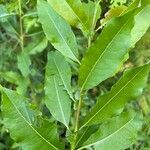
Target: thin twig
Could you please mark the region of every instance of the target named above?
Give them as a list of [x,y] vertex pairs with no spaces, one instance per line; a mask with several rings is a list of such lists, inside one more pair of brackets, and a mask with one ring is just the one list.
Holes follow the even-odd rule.
[[80,100],[79,101],[77,110],[76,115],[75,127],[74,132],[78,131],[79,123],[80,110],[82,105],[82,101],[83,97],[82,99],[82,94],[81,92]]
[[81,92],[80,98],[77,109],[76,114],[75,123],[74,134],[75,132],[73,144],[71,146],[71,150],[74,150],[75,148],[77,136],[77,132],[79,127],[79,123],[80,111],[82,103],[83,99],[82,101],[83,97],[82,99],[82,94]]

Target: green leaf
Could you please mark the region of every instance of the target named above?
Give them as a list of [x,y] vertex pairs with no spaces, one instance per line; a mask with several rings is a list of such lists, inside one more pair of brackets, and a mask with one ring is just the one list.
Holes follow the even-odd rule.
[[70,69],[64,57],[58,52],[50,52],[48,55],[48,62],[46,67],[45,84],[45,94],[46,96],[45,101],[46,105],[55,119],[61,122],[68,128],[69,121],[70,117],[71,105],[71,101],[70,97],[72,98],[70,82],[71,80],[71,74]]
[[11,83],[15,84],[19,84],[18,79],[21,79],[21,75],[16,72],[8,71],[10,72],[0,72],[0,77]]
[[15,92],[3,88],[2,91],[2,112],[4,120],[3,121],[4,125],[10,132],[11,136],[16,142],[20,144],[21,147],[25,150],[36,150],[40,148],[38,147],[41,147],[45,150],[50,150],[48,149],[55,150],[59,150],[60,142],[59,144],[58,137],[56,127],[54,124],[44,120],[43,119],[42,124],[36,125],[36,121],[34,113],[29,107],[26,102],[26,99]]
[[44,39],[41,39],[41,41],[31,49],[30,49],[29,53],[30,55],[34,55],[43,51],[47,46],[48,42],[46,38],[42,38]]
[[146,5],[150,4],[150,1],[148,0],[141,0],[141,5]]
[[141,128],[142,122],[138,117],[130,113],[123,113],[122,115],[111,119],[105,123],[104,123],[100,126],[98,131],[97,131],[89,137],[89,138],[83,145],[79,150],[93,146],[95,147],[95,150],[122,150],[127,148],[136,142],[137,138],[137,133],[140,128]]
[[81,130],[80,129],[77,133],[77,137],[76,140],[77,138],[75,145],[76,148],[78,148],[82,146],[83,144],[84,142],[85,144],[85,140],[86,142],[88,138],[89,140],[89,136],[96,132],[99,128],[99,125],[95,126],[90,126],[86,127]]
[[127,53],[130,46],[130,40],[131,36],[130,33],[133,26],[133,12],[131,12],[124,16],[112,19],[105,27],[100,35],[95,42],[90,48],[83,58],[80,69],[79,74],[79,84],[82,90],[91,88],[109,77],[113,76],[115,71],[116,71],[124,57]]
[[48,2],[55,11],[60,15],[71,25],[79,28],[83,30],[84,31],[88,31],[87,22],[88,17],[85,12],[84,7],[80,0],[48,0]]
[[46,2],[42,0],[38,0],[37,8],[38,10],[39,19],[42,25],[42,26],[47,38],[55,48],[59,51],[65,56],[79,63],[78,58],[78,53],[76,40],[74,35],[71,29],[71,28],[65,20],[55,12],[51,6]]
[[100,18],[101,10],[99,3],[100,2],[94,2],[90,1],[87,3],[83,3],[84,9],[88,18],[87,21],[86,25],[91,35],[89,36],[93,36],[95,27],[96,25],[97,20]]
[[[125,56],[128,52],[129,48],[133,47],[134,44],[138,41],[148,28],[149,24],[149,10],[150,12],[149,5],[147,6],[142,6],[134,11],[134,10],[129,12],[123,16],[121,16],[117,18],[115,18],[108,22],[108,23],[103,30],[101,34],[96,41],[91,47],[83,59],[80,70],[79,77],[79,84],[81,88],[81,90],[86,89],[92,88],[106,79],[114,75],[115,74],[117,69],[121,63],[124,59]],[[135,20],[134,28],[133,25],[133,16]],[[93,59],[91,61],[91,57],[92,55]]]
[[101,23],[103,27],[110,19],[111,19],[115,17],[117,17],[121,15],[127,8],[126,6],[122,5],[123,6],[119,6],[111,9],[105,14],[105,18],[101,20]]
[[8,71],[10,72],[0,72],[0,77],[9,82],[13,84],[17,85],[16,89],[19,94],[25,95],[25,94],[27,90],[27,88],[30,83],[29,78],[25,78],[16,72]]
[[140,39],[146,32],[150,26],[150,18],[149,20],[150,16],[150,3],[149,1],[149,5],[142,5],[141,9],[140,7],[140,12],[136,14],[138,15],[135,16],[135,25],[131,33],[131,39],[132,47],[135,47],[133,46],[137,43],[136,42],[140,40]]
[[128,7],[125,11],[124,13],[126,13],[133,10],[134,9],[141,5],[141,0],[134,0]]
[[30,68],[31,62],[31,61],[28,53],[24,51],[23,51],[17,56],[18,62],[18,67],[24,77],[27,77],[29,75],[30,71],[29,66]]
[[146,64],[146,65],[139,67],[127,70],[119,81],[114,85],[109,93],[101,96],[98,99],[97,103],[91,111],[91,112],[87,114],[87,115],[84,119],[81,125],[81,128],[91,125],[98,124],[115,114],[116,114],[122,110],[127,101],[132,100],[142,93],[142,89],[146,86],[146,84],[148,73],[150,69],[150,64]]
[[5,6],[4,5],[0,5],[0,25],[9,33],[15,38],[17,39],[19,35],[17,31],[12,23],[14,20],[12,19],[13,15],[17,15],[16,14],[10,13],[9,14]]

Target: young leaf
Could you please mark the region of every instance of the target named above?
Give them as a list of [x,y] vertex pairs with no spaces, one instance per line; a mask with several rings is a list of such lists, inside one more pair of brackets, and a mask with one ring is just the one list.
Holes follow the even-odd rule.
[[121,15],[127,8],[126,6],[122,5],[123,6],[119,6],[111,9],[105,14],[105,18],[101,20],[101,23],[103,27],[110,19],[111,19],[115,17],[117,17]]
[[89,32],[91,33],[89,34],[94,34],[94,30],[96,25],[97,20],[100,18],[101,9],[99,3],[100,2],[94,2],[90,1],[87,3],[83,3],[84,9],[88,18],[87,20],[87,24],[86,22]]
[[56,13],[50,5],[46,2],[42,0],[38,0],[37,7],[38,11],[39,19],[42,25],[42,26],[47,38],[55,48],[59,51],[65,56],[77,62],[79,62],[77,56],[78,58],[78,53],[76,40],[74,35],[71,29],[71,28],[63,18]]
[[31,62],[31,61],[28,53],[24,51],[22,52],[17,56],[18,62],[18,67],[20,70],[23,76],[26,77],[29,75],[30,71],[29,66],[30,68]]
[[133,10],[134,9],[140,6],[141,4],[141,0],[134,0],[128,7],[124,12],[125,13],[126,13]]
[[80,70],[79,75],[79,84],[82,90],[91,88],[109,77],[113,75],[115,71],[119,66],[120,62],[124,59],[124,57],[127,53],[130,46],[130,37],[131,39],[130,33],[133,26],[133,12],[131,12],[127,14],[127,15],[113,19],[106,25],[101,34],[85,55],[82,61]]
[[77,27],[81,29],[83,29],[83,31],[87,31],[88,30],[87,26],[87,22],[88,16],[87,17],[85,10],[84,12],[84,7],[80,0],[48,0],[48,2],[55,11],[59,13],[58,14],[62,16],[70,25]]
[[10,90],[2,88],[2,112],[4,120],[3,121],[4,125],[10,132],[11,136],[16,142],[20,144],[21,147],[25,150],[36,150],[40,148],[38,147],[41,147],[45,150],[50,150],[48,149],[55,150],[59,150],[60,144],[58,140],[57,130],[55,125],[47,121],[43,120],[41,125],[38,128],[35,122],[35,116],[33,111],[27,106],[25,98]]
[[45,84],[45,91],[46,99],[45,101],[46,105],[50,111],[54,118],[61,122],[67,127],[68,127],[70,117],[71,101],[70,97],[72,98],[70,82],[71,78],[71,74],[70,69],[64,57],[58,52],[50,52],[48,56],[48,62],[46,67]]
[[109,120],[108,122],[104,123],[100,126],[98,131],[97,131],[89,137],[89,138],[82,146],[79,150],[93,146],[95,147],[95,150],[112,150],[117,149],[115,150],[125,149],[136,142],[137,138],[137,132],[141,127],[142,123],[140,119],[136,116],[130,113],[124,113],[120,116],[118,116]]
[[122,110],[127,101],[131,100],[135,98],[142,93],[142,89],[145,87],[149,70],[150,70],[150,64],[146,64],[146,65],[128,70],[124,73],[123,77],[113,86],[111,91],[107,94],[100,96],[97,103],[91,111],[91,112],[87,114],[87,115],[84,119],[81,125],[81,129],[82,128],[86,126],[92,125],[100,123],[115,114],[116,114]]

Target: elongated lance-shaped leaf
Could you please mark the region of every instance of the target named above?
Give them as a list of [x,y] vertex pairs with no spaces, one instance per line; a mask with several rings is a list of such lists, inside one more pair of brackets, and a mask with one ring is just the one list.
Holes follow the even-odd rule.
[[87,27],[89,31],[90,36],[93,36],[95,27],[96,25],[96,23],[100,16],[101,10],[99,3],[99,1],[95,2],[89,1],[90,2],[86,3],[83,4],[84,8],[85,11],[88,18],[87,19],[87,24],[86,22],[87,26]]
[[88,31],[88,25],[87,23],[88,17],[84,9],[84,7],[80,0],[48,0],[48,2],[55,11],[59,13],[58,14],[62,16],[70,25],[77,27],[81,29],[83,29],[83,31]]
[[91,88],[106,79],[114,74],[114,72],[118,67],[120,63],[124,58],[125,54],[127,54],[130,44],[131,37],[130,33],[133,26],[133,12],[131,12],[124,16],[112,19],[105,27],[100,35],[95,42],[91,47],[87,53],[85,55],[82,61],[80,70],[79,75],[79,84],[82,90]]
[[42,121],[41,123],[43,124],[37,124],[36,118],[34,112],[31,110],[26,102],[26,99],[22,96],[18,95],[17,93],[7,89],[2,88],[2,114],[4,119],[3,121],[4,125],[10,132],[11,136],[16,142],[20,144],[21,147],[25,150],[36,150],[40,148],[38,147],[41,147],[45,150],[49,150],[49,149],[54,150],[58,150],[61,148],[59,148],[61,144],[58,140],[57,129],[55,125],[45,120],[40,120]]
[[150,26],[150,18],[149,20],[150,16],[150,2],[149,0],[149,5],[145,4],[144,3],[140,9],[142,10],[135,16],[135,25],[131,33],[131,46],[134,47],[134,46],[136,43],[136,42],[140,40],[140,39],[146,32]]
[[141,128],[142,122],[139,117],[131,113],[123,113],[122,115],[111,119],[105,123],[104,123],[100,126],[98,131],[97,131],[89,137],[89,138],[83,145],[79,150],[90,147],[90,146],[94,146],[95,150],[121,150],[125,149],[129,147],[136,142],[137,138],[137,133],[140,128]]
[[[118,17],[113,19],[106,25],[101,34],[95,42],[91,47],[83,59],[80,70],[79,77],[79,86],[80,84],[82,90],[91,88],[109,77],[113,76],[115,74],[118,67],[123,60],[125,55],[128,53],[128,49],[134,45],[131,42],[133,38],[136,39],[134,43],[135,44],[144,33],[145,32],[141,32],[141,34],[138,34],[137,22],[141,22],[142,17],[147,18],[147,14],[141,12],[148,12],[147,5],[146,7],[142,6],[142,7],[135,10],[129,12],[123,16]],[[149,21],[145,21],[144,31],[147,30],[148,23],[147,22]],[[136,24],[134,24],[134,29],[133,27],[132,20],[133,22],[133,17],[134,17]],[[93,56],[93,59],[91,59],[91,56]],[[139,38],[134,38],[137,36]],[[139,15],[140,17],[136,17]]]
[[91,111],[91,112],[87,114],[87,115],[84,119],[81,125],[81,128],[84,128],[82,127],[100,123],[105,120],[112,116],[112,115],[116,114],[122,110],[127,101],[131,100],[135,98],[142,93],[142,89],[145,87],[149,70],[150,70],[150,64],[146,64],[146,65],[139,67],[127,70],[119,81],[113,86],[111,91],[109,93],[99,97],[97,103]]
[[58,52],[50,52],[48,56],[48,62],[46,67],[45,84],[45,93],[46,97],[45,101],[46,105],[55,119],[61,122],[67,127],[68,127],[70,117],[71,101],[70,97],[72,97],[70,84],[71,76],[70,69],[68,65],[65,61],[65,58]]
[[41,22],[44,32],[45,33],[47,38],[55,48],[59,51],[65,56],[77,62],[79,62],[77,58],[78,57],[78,53],[76,40],[74,35],[72,31],[70,26],[69,25],[62,17],[58,15],[48,3],[42,0],[38,0],[37,6],[39,18],[40,23]]

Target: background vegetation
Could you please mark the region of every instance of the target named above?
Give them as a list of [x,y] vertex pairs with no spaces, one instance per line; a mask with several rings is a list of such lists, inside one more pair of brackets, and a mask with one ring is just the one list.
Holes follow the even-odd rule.
[[[43,106],[42,101],[44,97],[43,87],[45,68],[47,61],[47,54],[49,50],[54,50],[54,49],[47,40],[44,35],[41,25],[38,20],[36,8],[36,0],[22,0],[22,10],[19,9],[19,5],[17,0],[0,0],[0,83],[1,85],[10,89],[16,89],[20,93],[31,99],[32,106],[36,111],[40,110],[45,116],[50,117],[49,113],[45,106]],[[139,66],[149,61],[150,59],[150,28],[136,45],[134,49],[130,53],[130,58],[124,65],[121,71],[114,77],[102,83],[88,92],[88,97],[83,98],[85,99],[84,104],[82,110],[82,116],[84,116],[89,109],[95,104],[96,97],[100,94],[106,93],[119,78],[125,68],[132,66]],[[137,143],[130,148],[132,150],[136,150],[145,148],[150,148],[150,77],[147,86],[144,90],[143,94],[138,97],[138,101],[131,103],[127,106],[127,109],[133,109],[138,112],[142,112],[144,117],[143,122],[143,127],[139,133]],[[121,10],[132,2],[131,0],[104,0],[100,2],[101,6],[101,15],[99,20],[97,23],[97,28],[99,33],[101,32],[101,28],[98,27],[104,24],[106,20],[110,17],[114,15],[121,9]],[[0,115],[0,150],[18,150],[20,149],[16,143],[11,139],[9,134],[7,130],[3,127],[1,113]],[[80,58],[85,53],[87,40],[83,37],[81,32],[77,29],[73,29],[76,36],[79,46]],[[77,77],[78,69],[75,63],[71,63],[72,71],[72,80],[73,92],[76,97],[78,97],[77,84]],[[65,136],[64,133],[64,127],[61,125],[59,125],[59,130],[61,137]],[[22,29],[20,28],[20,24],[22,24]],[[22,53],[22,48],[24,49],[24,53]],[[87,2],[86,0],[83,2]]]

